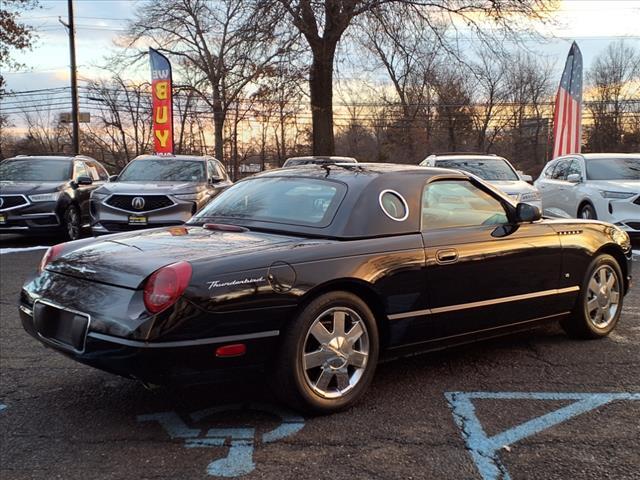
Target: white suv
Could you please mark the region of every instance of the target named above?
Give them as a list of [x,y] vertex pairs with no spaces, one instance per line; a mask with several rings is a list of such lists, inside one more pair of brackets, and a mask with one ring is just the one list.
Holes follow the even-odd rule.
[[506,159],[492,154],[453,153],[455,154],[448,154],[431,155],[421,162],[420,166],[426,166],[446,168],[461,170],[472,174],[492,184],[510,196],[517,202],[529,203],[542,211],[542,205],[540,199],[540,194],[536,188],[527,182],[532,182],[532,177],[518,173]]
[[577,217],[585,219],[597,219],[616,224],[632,236],[640,237],[640,154],[609,154],[574,154],[560,157],[548,163],[535,183],[542,195],[543,213],[548,216],[565,217]]

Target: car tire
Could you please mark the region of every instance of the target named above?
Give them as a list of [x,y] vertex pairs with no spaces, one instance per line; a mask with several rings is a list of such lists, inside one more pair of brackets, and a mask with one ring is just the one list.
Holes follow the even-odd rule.
[[78,209],[75,205],[70,205],[66,210],[64,214],[64,219],[65,235],[67,239],[71,241],[79,239],[81,235],[81,222],[80,213]]
[[614,257],[603,254],[596,257],[589,266],[586,272],[578,299],[571,315],[560,322],[567,335],[575,338],[592,339],[605,337],[615,328],[619,320],[623,306],[624,288],[623,276],[620,266]]
[[585,219],[597,220],[597,214],[594,207],[589,203],[584,203],[580,208],[578,212],[578,218]]
[[295,409],[312,414],[328,414],[348,408],[361,399],[373,379],[379,352],[379,341],[377,324],[374,315],[364,301],[352,293],[341,291],[336,291],[321,295],[307,304],[291,323],[282,338],[282,345],[275,363],[273,384],[274,392],[282,401]]

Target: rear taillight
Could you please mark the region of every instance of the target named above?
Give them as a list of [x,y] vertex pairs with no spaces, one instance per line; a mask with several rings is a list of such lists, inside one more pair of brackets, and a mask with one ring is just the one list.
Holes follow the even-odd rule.
[[187,287],[190,281],[192,273],[192,268],[189,263],[183,261],[166,266],[159,269],[149,276],[144,287],[144,302],[147,310],[152,313],[158,313],[173,305],[182,294]]
[[42,273],[48,264],[54,260],[59,257],[62,251],[64,244],[58,244],[48,248],[41,261],[38,268],[38,273]]

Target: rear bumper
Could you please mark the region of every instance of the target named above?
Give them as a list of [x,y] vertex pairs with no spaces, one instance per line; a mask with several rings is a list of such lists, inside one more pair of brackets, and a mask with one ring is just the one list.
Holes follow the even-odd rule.
[[[220,382],[242,379],[243,375],[261,372],[275,350],[279,331],[258,332],[251,334],[215,337],[204,339],[170,342],[148,342],[125,339],[88,330],[84,344],[84,350],[80,352],[45,337],[37,330],[33,316],[33,311],[24,305],[20,306],[20,316],[24,330],[45,345],[79,362],[107,372],[153,384],[189,385]],[[246,354],[240,357],[217,358],[215,352],[219,346],[241,343],[246,345]]]

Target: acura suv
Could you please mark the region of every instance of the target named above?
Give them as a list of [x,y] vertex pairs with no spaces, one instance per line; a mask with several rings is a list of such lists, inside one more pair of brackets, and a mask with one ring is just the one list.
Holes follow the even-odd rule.
[[89,227],[90,222],[89,205],[91,192],[107,181],[109,177],[104,167],[95,159],[85,156],[21,156],[5,159],[0,164],[0,233],[19,233],[23,234],[42,233],[49,235],[62,233],[70,240],[78,239],[84,227]]
[[525,175],[520,175],[506,159],[492,154],[474,154],[462,153],[431,155],[421,162],[421,166],[439,167],[460,170],[470,173],[494,185],[518,202],[530,204],[542,210],[539,191],[528,182],[532,182],[532,177]]
[[576,217],[586,219],[596,219],[613,223],[626,231],[633,238],[640,239],[640,154],[599,153],[601,154],[573,154],[557,158],[548,163],[535,183],[542,195],[543,212],[548,216],[563,217]]
[[182,224],[222,190],[232,184],[222,163],[212,157],[204,156],[177,155],[173,156],[141,155],[131,161],[118,176],[111,177],[111,181],[93,192],[91,199],[92,232],[97,235],[124,231]]

